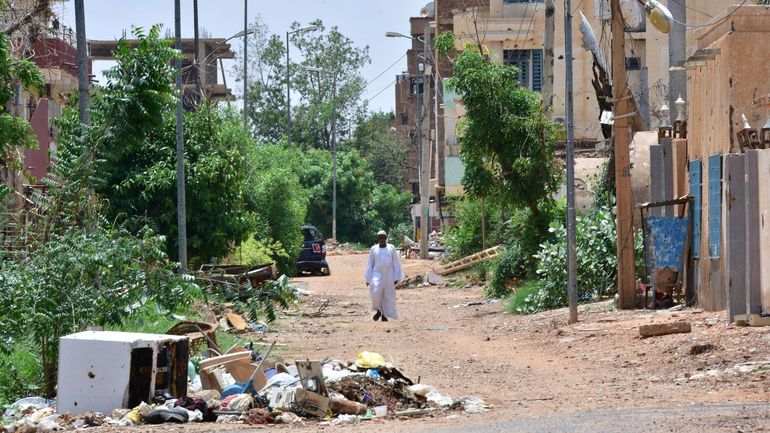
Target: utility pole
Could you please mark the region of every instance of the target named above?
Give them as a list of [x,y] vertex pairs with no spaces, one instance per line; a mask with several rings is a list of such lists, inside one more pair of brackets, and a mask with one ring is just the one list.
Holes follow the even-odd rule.
[[428,247],[429,231],[431,226],[430,221],[430,205],[429,201],[430,191],[430,166],[431,162],[430,127],[430,122],[429,111],[431,94],[430,96],[432,72],[431,52],[430,48],[431,44],[431,33],[430,22],[426,22],[423,41],[424,45],[423,90],[423,95],[422,111],[420,117],[422,132],[421,154],[420,167],[420,208],[421,212],[420,237],[420,259],[428,259]]
[[567,129],[566,162],[567,219],[566,223],[567,235],[567,285],[569,312],[569,324],[576,323],[578,319],[577,304],[576,253],[575,177],[574,172],[574,108],[573,85],[573,72],[572,13],[570,0],[565,0],[564,6],[565,44],[566,88],[566,125]]
[[336,107],[337,79],[336,72],[333,78],[332,99],[332,115],[331,136],[333,160],[333,198],[332,232],[332,239],[337,240],[337,186],[337,167],[336,138]]
[[550,120],[554,96],[554,48],[555,26],[555,7],[554,0],[545,0],[545,21],[544,44],[543,74],[544,78],[542,86],[542,93],[543,105],[546,111],[546,115]]
[[286,36],[286,103],[286,126],[287,142],[287,146],[291,147],[291,113],[290,90],[290,56],[289,52],[290,36],[290,32],[286,31]]
[[619,306],[623,309],[632,309],[635,304],[635,291],[634,235],[632,225],[633,203],[631,183],[629,148],[630,144],[630,127],[633,117],[629,106],[630,90],[627,86],[625,56],[625,30],[619,0],[611,0],[612,66],[613,93],[614,103],[614,123],[613,127],[614,137],[615,171],[617,218],[617,236],[618,282]]
[[[679,23],[687,23],[687,0],[668,1],[668,9],[674,19],[671,24],[671,30],[669,34],[669,67],[682,67],[686,59],[686,30],[685,26]],[[668,107],[676,107],[675,102],[679,96],[687,100],[686,71],[678,69],[674,70],[669,69],[669,84]],[[678,113],[671,109],[669,121],[673,124]]]
[[[180,273],[185,274],[187,271],[187,244],[186,227],[185,184],[184,145],[183,118],[183,100],[184,94],[182,82],[182,60],[178,56],[175,61],[176,73],[176,85],[179,96],[176,109],[176,141],[177,163],[177,199],[178,221],[178,250],[180,266]],[[180,0],[175,0],[175,48],[181,52],[182,48],[181,39],[181,23]]]
[[202,99],[200,75],[200,68],[199,37],[198,5],[198,0],[193,0],[194,37],[194,65],[196,91],[194,103],[197,106]]
[[77,57],[78,79],[79,114],[80,122],[86,125],[90,125],[90,114],[88,110],[89,104],[89,90],[90,84],[88,66],[88,55],[86,38],[85,17],[83,0],[75,0],[76,30]]
[[247,93],[248,73],[247,75],[248,61],[248,8],[247,6],[248,0],[244,0],[244,26],[243,45],[244,49],[243,62],[243,124],[244,130],[248,132],[248,122],[247,99]]

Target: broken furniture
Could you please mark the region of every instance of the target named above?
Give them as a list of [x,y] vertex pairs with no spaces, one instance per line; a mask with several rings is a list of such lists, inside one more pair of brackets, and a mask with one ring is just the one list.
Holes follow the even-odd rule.
[[[221,392],[225,389],[227,385],[223,379],[223,373],[229,373],[236,382],[240,383],[244,383],[248,381],[258,366],[251,363],[251,352],[247,350],[242,350],[206,359],[200,362],[199,367],[199,373],[203,389],[213,389]],[[266,383],[264,371],[260,371],[254,378],[254,389],[260,390]]]
[[[679,199],[653,203],[646,203],[639,206],[642,224],[645,269],[644,294],[644,305],[647,309],[648,286],[652,288],[652,297],[651,308],[658,308],[658,294],[662,293],[670,299],[681,293],[686,264],[689,259],[689,251],[691,227],[691,204],[693,199],[690,195]],[[649,215],[650,208],[663,208],[667,210],[666,216]],[[674,207],[679,207],[679,213],[673,211]]]
[[104,331],[85,331],[60,338],[57,412],[78,414],[85,412],[111,413],[115,408],[133,408],[144,402],[150,403],[155,396],[166,394],[176,397],[186,396],[188,379],[189,337],[166,335]]
[[244,295],[243,290],[246,286],[258,287],[266,281],[277,279],[277,268],[275,263],[254,266],[238,265],[226,265],[206,264],[202,265],[198,274],[197,278],[206,282],[212,287],[226,293],[234,292],[239,296]]
[[220,353],[220,349],[216,341],[216,332],[217,325],[204,322],[184,321],[180,321],[166,332],[167,335],[174,335],[187,336],[190,340],[190,346],[193,352],[195,352],[205,341],[208,345],[208,347]]

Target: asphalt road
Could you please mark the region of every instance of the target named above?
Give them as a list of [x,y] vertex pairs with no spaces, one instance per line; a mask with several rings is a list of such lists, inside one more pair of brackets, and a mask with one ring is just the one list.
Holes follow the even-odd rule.
[[724,432],[741,433],[770,431],[770,403],[750,404],[698,405],[681,407],[638,409],[607,410],[562,414],[552,416],[521,419],[484,424],[457,426],[459,427],[420,430],[424,433],[494,433],[500,432],[511,433],[519,432],[536,433],[579,433],[612,432],[635,433],[669,432],[684,433]]

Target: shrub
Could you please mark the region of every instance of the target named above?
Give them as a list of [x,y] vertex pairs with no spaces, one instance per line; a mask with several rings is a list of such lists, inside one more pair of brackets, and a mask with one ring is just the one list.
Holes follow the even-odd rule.
[[538,305],[537,299],[540,295],[543,284],[540,280],[528,280],[524,285],[514,291],[512,295],[509,297],[505,307],[508,312],[512,314],[532,314],[541,311],[535,307]]
[[[465,197],[457,201],[455,206],[456,218],[456,225],[448,230],[445,240],[451,259],[458,259],[483,250],[482,237],[482,207],[480,201]],[[504,226],[501,214],[500,207],[494,204],[485,203],[486,230],[487,242],[488,247],[502,243],[504,238],[502,230]]]
[[[577,294],[579,300],[597,299],[616,293],[616,236],[614,216],[607,208],[597,208],[587,214],[577,216],[576,223]],[[532,312],[561,307],[567,305],[566,230],[563,224],[554,226],[549,230],[556,236],[552,242],[544,243],[536,256],[538,260],[537,274],[541,284],[538,293],[526,298],[524,302],[528,311]]]

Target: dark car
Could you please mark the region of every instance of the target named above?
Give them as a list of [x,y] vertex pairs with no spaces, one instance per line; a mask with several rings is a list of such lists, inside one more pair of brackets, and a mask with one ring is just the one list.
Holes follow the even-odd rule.
[[317,228],[313,226],[303,226],[301,229],[303,236],[303,246],[301,251],[297,260],[297,269],[300,274],[309,273],[316,275],[330,275],[330,270],[326,258],[326,249],[323,236]]

